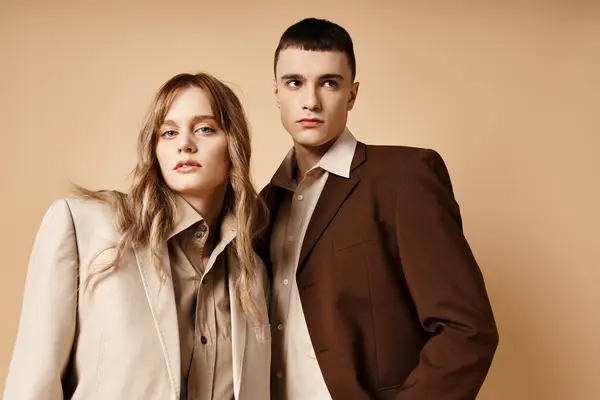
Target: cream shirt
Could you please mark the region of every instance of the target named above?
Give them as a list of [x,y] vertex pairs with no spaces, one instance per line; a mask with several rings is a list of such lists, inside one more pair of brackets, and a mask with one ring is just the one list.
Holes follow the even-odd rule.
[[294,175],[296,164],[293,148],[288,154],[275,174],[272,181],[275,185],[287,190],[276,217],[271,240],[271,259],[273,263],[273,274],[271,304],[271,315],[273,348],[271,390],[273,398],[279,400],[330,400],[331,397],[325,384],[310,338],[300,299],[296,278],[296,272],[303,240],[311,217],[329,175],[334,174],[349,179],[351,166],[357,142],[353,135],[346,129],[316,165],[308,171],[303,179],[297,185]]

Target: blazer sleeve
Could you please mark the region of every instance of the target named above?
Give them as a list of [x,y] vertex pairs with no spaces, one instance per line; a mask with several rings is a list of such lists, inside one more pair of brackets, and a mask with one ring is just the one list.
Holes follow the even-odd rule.
[[78,283],[78,258],[75,231],[72,217],[67,201],[63,199],[54,202],[45,213],[35,238],[27,272],[20,319],[12,357],[8,370],[3,400],[63,400],[62,376],[68,364],[76,328],[77,289]]
[[410,292],[413,298],[421,324],[430,337],[423,348],[418,365],[409,376],[395,400],[474,400],[486,377],[498,344],[498,332],[481,272],[463,233],[459,207],[454,197],[451,181],[445,164],[441,156],[433,150],[426,150],[414,172],[400,188],[396,208],[397,239],[402,264]]

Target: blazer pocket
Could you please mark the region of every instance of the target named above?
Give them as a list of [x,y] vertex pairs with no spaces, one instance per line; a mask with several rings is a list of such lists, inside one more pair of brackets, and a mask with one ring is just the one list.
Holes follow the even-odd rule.
[[393,385],[379,388],[378,387],[377,392],[391,392],[395,393],[403,391],[412,387],[416,385],[417,381],[413,379],[413,381],[400,384]]
[[359,224],[345,229],[334,236],[333,242],[334,252],[336,252],[350,248],[377,238],[387,222],[385,221],[370,221],[361,225]]
[[265,342],[270,341],[271,337],[271,324],[267,324],[265,325],[253,327],[254,332],[257,340],[259,342]]

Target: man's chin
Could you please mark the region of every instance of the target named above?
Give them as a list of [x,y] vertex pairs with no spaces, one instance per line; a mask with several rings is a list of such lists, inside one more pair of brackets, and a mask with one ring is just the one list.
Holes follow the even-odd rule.
[[319,132],[313,131],[304,131],[293,135],[293,138],[295,145],[299,145],[303,147],[310,148],[319,148],[325,146],[337,138],[333,137],[333,138]]

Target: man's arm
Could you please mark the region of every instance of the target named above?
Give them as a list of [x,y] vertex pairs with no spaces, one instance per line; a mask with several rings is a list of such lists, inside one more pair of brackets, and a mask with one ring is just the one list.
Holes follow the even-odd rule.
[[422,351],[418,365],[409,376],[405,384],[406,388],[397,395],[396,400],[470,400],[475,399],[487,375],[498,344],[498,333],[481,272],[463,233],[459,207],[454,197],[451,181],[445,164],[441,156],[433,150],[425,150],[421,162],[399,190],[396,208],[396,223],[399,252],[406,280],[417,309],[421,325],[431,336]]

